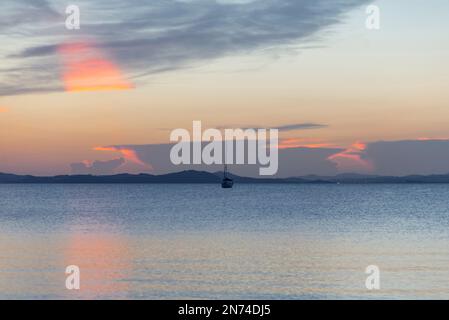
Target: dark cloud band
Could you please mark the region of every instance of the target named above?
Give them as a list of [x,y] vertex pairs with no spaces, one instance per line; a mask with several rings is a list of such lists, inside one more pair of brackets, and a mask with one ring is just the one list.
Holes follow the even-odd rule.
[[[3,0],[0,16],[0,28],[3,33],[13,32],[10,25],[14,22],[14,36],[5,40],[14,44],[20,43],[20,51],[7,54],[3,59],[13,68],[24,68],[18,73],[4,68],[0,83],[0,95],[7,95],[34,92],[50,91],[60,87],[56,54],[58,45],[63,42],[74,41],[85,38],[94,39],[100,47],[110,54],[127,72],[130,77],[140,78],[160,72],[194,66],[206,60],[250,52],[263,48],[276,48],[280,50],[294,44],[300,44],[314,39],[318,32],[341,21],[343,15],[355,7],[371,1],[365,0],[280,0],[226,1],[196,0],[187,1],[165,0],[130,0],[125,2],[121,0],[76,1],[82,12],[82,26],[80,32],[70,32],[64,28],[64,10],[58,2],[39,0],[40,6],[30,0]],[[33,19],[28,18],[31,11]]]

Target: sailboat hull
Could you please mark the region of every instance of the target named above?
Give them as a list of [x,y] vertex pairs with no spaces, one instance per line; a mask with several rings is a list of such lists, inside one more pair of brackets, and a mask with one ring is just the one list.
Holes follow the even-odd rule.
[[222,184],[221,183],[222,187],[222,188],[227,189],[228,189],[232,188],[234,183],[233,180],[229,179],[223,179]]

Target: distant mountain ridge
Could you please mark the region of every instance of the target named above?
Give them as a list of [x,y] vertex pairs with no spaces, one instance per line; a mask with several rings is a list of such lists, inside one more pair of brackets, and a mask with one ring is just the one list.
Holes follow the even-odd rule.
[[[213,173],[198,171],[184,171],[180,172],[161,175],[141,174],[122,174],[102,176],[84,175],[65,175],[42,177],[27,175],[20,175],[0,173],[0,184],[39,183],[64,184],[99,184],[122,183],[133,184],[142,183],[146,184],[167,183],[196,183],[200,184],[211,183],[220,183],[222,178],[222,172]],[[449,174],[441,175],[413,175],[402,177],[386,176],[366,175],[346,173],[333,176],[322,176],[312,175],[300,177],[282,178],[252,178],[229,175],[237,183],[279,183],[302,184],[338,184],[336,183],[349,184],[404,183],[449,183]]]

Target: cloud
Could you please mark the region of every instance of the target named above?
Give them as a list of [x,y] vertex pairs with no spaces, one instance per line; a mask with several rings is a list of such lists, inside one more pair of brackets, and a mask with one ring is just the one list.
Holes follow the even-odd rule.
[[380,141],[367,144],[366,148],[362,153],[363,158],[372,162],[375,173],[382,175],[402,176],[420,174],[424,175],[437,174],[445,174],[449,173],[449,139],[441,140],[421,140],[397,141]]
[[299,123],[301,124],[296,124],[286,125],[275,128],[273,129],[278,129],[279,131],[284,132],[300,130],[316,129],[325,128],[327,127],[327,125],[311,123]]
[[127,80],[118,66],[90,43],[83,42],[74,44],[66,44],[59,46],[58,51],[63,61],[63,67],[64,69],[62,78],[66,91],[70,92],[89,91],[120,90],[133,89],[133,85]]
[[48,22],[56,21],[57,17],[58,19],[62,15],[52,8],[49,1],[45,0],[2,0],[2,9],[0,13],[0,30],[5,32],[18,27],[28,30],[32,29],[31,24],[47,21]]
[[126,146],[108,146],[104,147],[98,147],[94,148],[94,150],[99,151],[103,151],[120,152],[124,159],[129,162],[137,164],[143,166],[148,168],[146,169],[151,169],[151,167],[147,164],[142,161],[137,154],[136,151],[131,148],[127,148]]
[[[287,125],[275,126],[267,128],[260,128],[260,125],[255,125],[235,126],[237,125],[221,126],[217,127],[216,129],[222,130],[229,129],[234,129],[239,128],[243,130],[250,129],[276,129],[280,131],[280,132],[284,132],[304,130],[327,128],[328,126],[323,124],[311,123],[299,123],[295,124],[291,124]],[[163,128],[159,128],[159,130],[166,131],[170,131],[174,129]]]
[[284,139],[280,140],[279,145],[279,149],[284,149],[305,148],[335,148],[335,146],[329,143],[323,142],[322,140],[318,139],[314,139],[306,138],[308,139],[300,138],[286,138],[288,139]]
[[71,169],[71,173],[75,175],[85,175],[89,174],[94,175],[107,175],[114,174],[116,169],[117,169],[125,163],[125,159],[120,158],[116,159],[107,161],[95,161],[91,163],[89,161],[85,161],[80,163],[73,163],[70,165]]
[[231,55],[244,54],[267,48],[280,50],[317,39],[319,32],[340,22],[349,10],[371,2],[370,0],[268,0],[234,1],[193,0],[189,1],[169,0],[130,0],[125,2],[121,0],[76,1],[81,9],[81,31],[67,31],[64,26],[65,17],[59,1],[3,0],[0,16],[0,34],[14,33],[14,37],[1,36],[4,48],[15,48],[13,52],[6,50],[2,57],[3,67],[0,71],[0,96],[36,92],[47,92],[64,90],[58,75],[62,72],[57,50],[61,44],[90,40],[107,53],[127,75],[136,81],[145,81],[148,76],[161,72],[193,67],[209,60]]
[[8,112],[8,109],[4,107],[0,107],[0,113],[3,113]]
[[[319,140],[293,138],[281,140],[279,150],[279,170],[275,177],[286,177],[303,176],[312,174],[332,176],[338,173],[346,173],[350,172],[392,176],[449,174],[449,139],[425,139],[397,141],[356,142],[345,148],[340,148]],[[122,155],[121,162],[104,163],[100,161],[91,163],[72,164],[72,172],[80,174],[103,172],[100,174],[129,172],[133,173],[148,172],[154,174],[162,174],[187,170],[194,170],[212,172],[217,172],[223,169],[222,165],[173,165],[170,160],[170,151],[173,144],[148,144],[146,145],[123,145],[100,147],[94,149],[100,152],[118,152]],[[259,165],[230,165],[230,169],[234,174],[251,177],[259,177]],[[208,143],[204,142],[203,147]]]
[[449,174],[449,139],[435,139],[421,138],[423,139],[396,141],[380,141],[365,143],[357,142],[344,150],[329,157],[329,160],[336,164],[339,172],[346,172],[369,173],[380,175],[393,176],[421,175],[444,174]]
[[[337,168],[336,164],[328,159],[332,155],[343,151],[343,149],[337,148],[309,148],[299,147],[301,148],[279,149],[279,170],[275,177],[287,177],[307,175],[312,174],[333,175],[337,173]],[[212,172],[223,171],[223,165],[173,165],[170,160],[170,151],[173,145],[171,144],[149,144],[147,145],[131,145],[111,146],[96,148],[97,151],[112,151],[121,152],[126,149],[133,154],[141,165],[132,169],[135,174],[139,168],[141,172],[148,171],[149,166],[152,174],[162,174],[186,170],[194,170]],[[260,177],[259,172],[260,165],[230,165],[230,170],[235,174],[250,177]],[[129,167],[122,166],[120,172],[129,172]],[[204,142],[203,146],[208,144]],[[137,162],[132,163],[137,164]]]
[[339,172],[345,172],[368,173],[373,172],[374,166],[372,162],[365,153],[367,146],[365,143],[360,142],[356,142],[350,146],[343,151],[339,153],[330,156],[328,159],[336,163]]

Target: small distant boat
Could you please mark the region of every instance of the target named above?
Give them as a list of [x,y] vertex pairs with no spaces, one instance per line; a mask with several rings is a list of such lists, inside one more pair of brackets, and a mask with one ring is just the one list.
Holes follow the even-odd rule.
[[224,174],[223,179],[221,184],[222,186],[222,188],[227,189],[233,188],[234,181],[232,180],[234,179],[229,178],[228,175],[227,165],[225,165],[224,168]]

